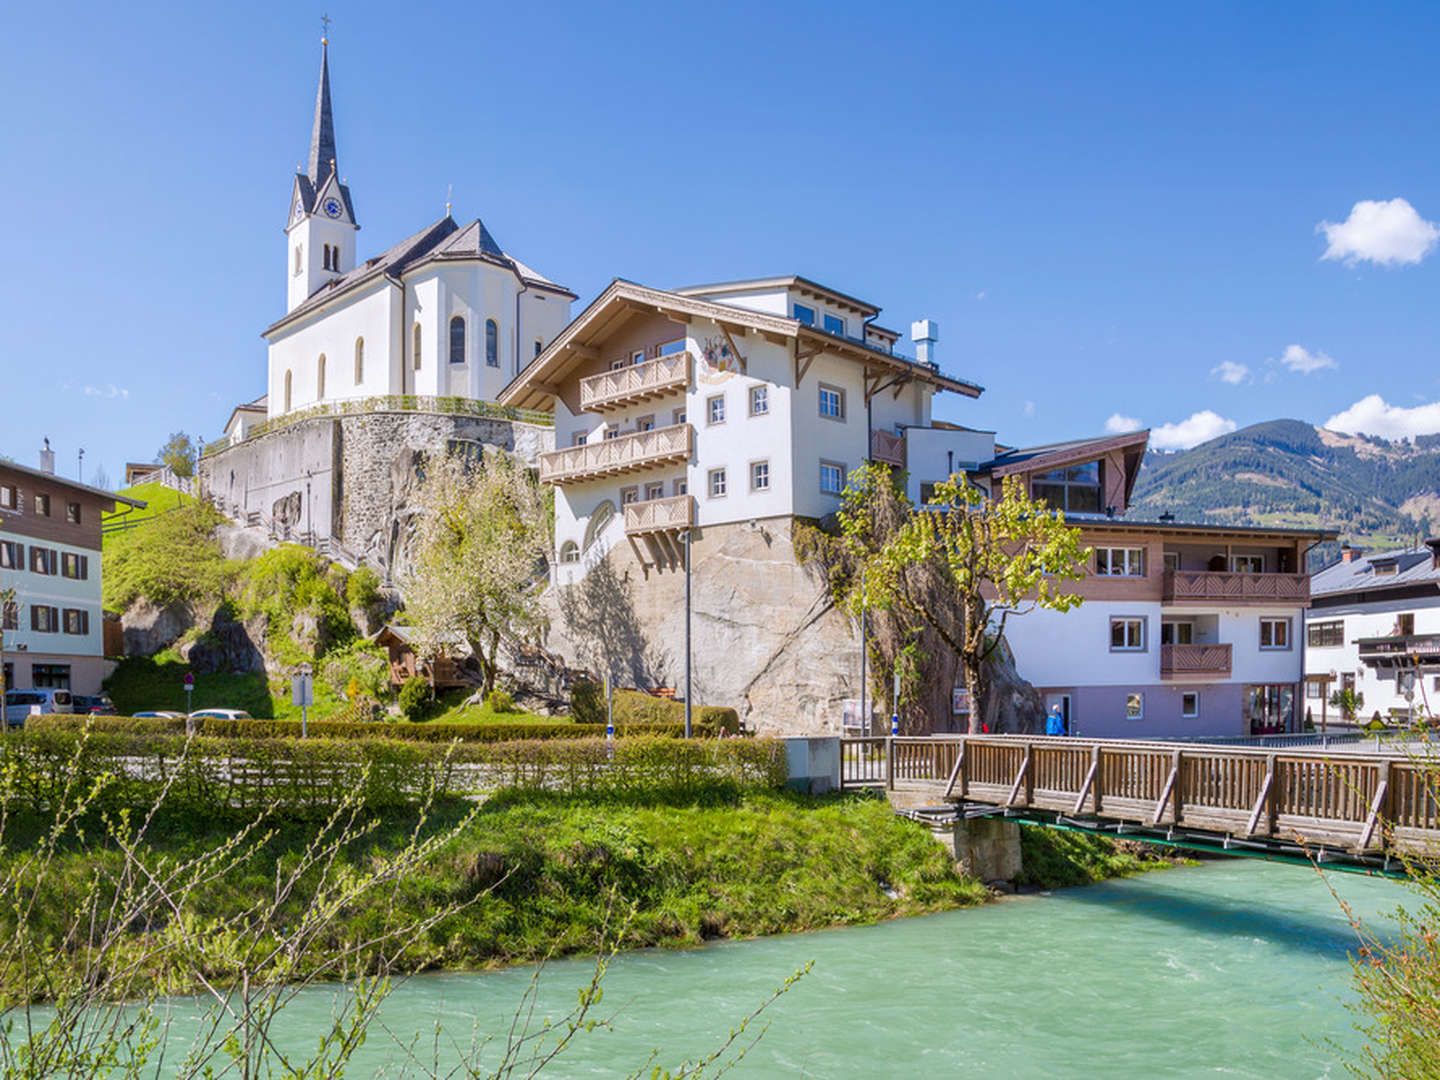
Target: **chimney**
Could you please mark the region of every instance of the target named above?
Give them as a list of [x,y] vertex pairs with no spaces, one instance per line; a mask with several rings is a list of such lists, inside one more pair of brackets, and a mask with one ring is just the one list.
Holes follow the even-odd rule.
[[55,456],[47,437],[44,441],[44,447],[40,453],[40,467],[41,471],[47,474],[53,475],[55,470]]
[[1432,558],[1432,569],[1440,570],[1440,536],[1426,540],[1425,544],[1430,550]]
[[1363,549],[1351,546],[1348,542],[1342,544],[1340,555],[1341,563],[1352,563],[1360,554]]
[[912,322],[911,329],[911,336],[916,348],[916,357],[919,362],[933,367],[936,366],[935,353],[935,345],[938,338],[938,325],[935,321],[927,319]]

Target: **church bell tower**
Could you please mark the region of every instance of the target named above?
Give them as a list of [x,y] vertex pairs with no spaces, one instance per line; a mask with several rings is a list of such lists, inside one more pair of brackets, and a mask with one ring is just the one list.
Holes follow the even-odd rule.
[[328,67],[328,39],[322,39],[322,61],[307,168],[295,175],[287,225],[287,312],[292,311],[320,288],[355,268],[355,234],[358,228],[348,187],[339,179]]

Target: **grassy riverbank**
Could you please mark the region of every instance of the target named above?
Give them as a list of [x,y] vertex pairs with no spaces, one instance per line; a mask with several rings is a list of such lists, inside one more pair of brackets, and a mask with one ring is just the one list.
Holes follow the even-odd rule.
[[[859,797],[810,799],[772,791],[679,801],[620,795],[503,794],[487,802],[463,830],[396,885],[366,894],[339,913],[327,931],[329,945],[361,940],[395,910],[417,923],[449,911],[405,950],[404,969],[476,968],[593,950],[607,919],[612,930],[623,920],[614,913],[634,908],[618,944],[625,948],[695,945],[707,941],[858,924],[979,904],[989,897],[984,886],[957,873],[943,848],[920,825],[897,817],[883,800]],[[235,913],[259,905],[314,840],[315,826],[281,817],[267,824],[272,834],[237,871],[205,881],[186,898],[184,919],[201,936]],[[1105,841],[1027,829],[1029,883],[1054,887],[1147,868],[1141,859],[1116,855]],[[83,895],[86,881],[117,874],[122,860],[97,825],[62,849],[33,911],[41,931],[62,937],[68,897]],[[215,849],[235,836],[235,821],[162,812],[148,832],[146,862],[184,860]],[[355,871],[403,847],[418,827],[411,813],[391,813],[367,835],[343,848],[338,857]],[[11,820],[0,878],[26,856],[26,829]],[[458,804],[443,806],[420,829],[431,836],[462,821],[471,808]],[[181,989],[195,977],[175,970],[149,973],[170,990]],[[303,882],[290,901],[296,913],[309,905],[311,895]],[[219,959],[202,961],[207,977],[227,978]],[[136,933],[163,929],[168,916]],[[32,842],[42,823],[28,825]],[[0,985],[1,996],[19,988]]]

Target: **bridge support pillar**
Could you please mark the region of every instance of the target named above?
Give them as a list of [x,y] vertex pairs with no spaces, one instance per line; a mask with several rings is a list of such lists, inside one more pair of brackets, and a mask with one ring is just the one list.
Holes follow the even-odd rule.
[[996,816],[958,821],[941,829],[932,830],[951,852],[958,868],[966,875],[986,882],[1015,880],[1021,874],[1022,864],[1019,824]]

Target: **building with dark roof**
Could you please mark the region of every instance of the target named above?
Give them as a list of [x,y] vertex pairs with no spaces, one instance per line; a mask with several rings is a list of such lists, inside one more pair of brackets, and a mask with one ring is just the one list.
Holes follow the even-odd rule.
[[1308,704],[1318,717],[1332,692],[1348,689],[1364,696],[1361,718],[1391,719],[1440,712],[1440,538],[1433,538],[1413,548],[1368,553],[1346,546],[1339,560],[1312,577],[1313,602],[1307,616],[1306,691]]

